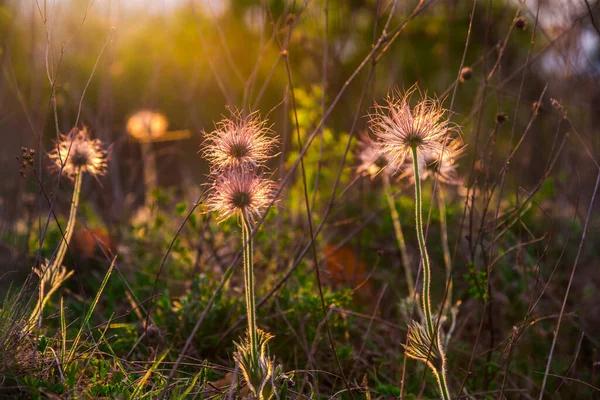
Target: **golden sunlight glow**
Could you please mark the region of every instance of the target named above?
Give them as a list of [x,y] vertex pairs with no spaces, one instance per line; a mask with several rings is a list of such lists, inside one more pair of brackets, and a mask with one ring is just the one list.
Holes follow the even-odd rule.
[[129,135],[139,141],[153,141],[163,136],[167,133],[168,121],[166,117],[162,114],[148,110],[141,110],[132,115],[128,120],[126,129]]

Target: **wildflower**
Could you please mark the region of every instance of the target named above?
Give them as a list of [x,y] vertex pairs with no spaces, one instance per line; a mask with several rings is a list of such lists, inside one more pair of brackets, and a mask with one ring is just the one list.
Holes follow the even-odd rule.
[[[444,149],[442,153],[430,152],[423,152],[422,157],[418,160],[420,180],[425,180],[431,176],[437,175],[438,181],[452,185],[456,185],[460,182],[456,168],[457,166],[457,161],[462,155],[464,147],[461,147],[460,141],[452,140]],[[412,163],[406,165],[406,172],[411,175],[414,183],[414,173]]]
[[249,388],[259,400],[268,400],[275,394],[274,381],[283,375],[280,367],[274,368],[272,359],[268,356],[267,343],[273,336],[257,328],[255,295],[253,249],[253,227],[256,217],[261,217],[261,211],[275,199],[275,183],[269,179],[264,178],[264,163],[272,156],[271,151],[275,145],[275,139],[269,136],[270,130],[255,112],[245,119],[239,112],[232,112],[232,119],[225,118],[216,126],[216,130],[207,137],[203,155],[211,163],[212,181],[208,193],[207,204],[208,210],[216,213],[221,221],[235,215],[242,228],[242,235],[245,297],[248,326],[246,337],[238,345],[234,358],[241,371]]
[[[446,112],[437,99],[421,99],[411,110],[410,99],[416,87],[403,95],[389,96],[385,106],[376,105],[370,121],[371,128],[378,140],[377,144],[379,152],[388,156],[390,161],[402,165],[410,155],[413,166],[415,194],[415,214],[416,230],[423,269],[422,301],[424,324],[413,323],[409,328],[408,344],[405,348],[407,356],[420,360],[430,368],[436,379],[443,399],[449,400],[450,396],[447,386],[444,349],[439,338],[440,333],[434,322],[434,316],[431,309],[431,267],[423,229],[421,174],[422,166],[427,166],[426,155],[430,153],[441,157],[446,150],[450,155],[453,144],[448,138],[448,134],[459,130],[457,126],[448,121],[445,117]],[[439,367],[435,366],[429,356],[428,348],[432,348],[441,362]],[[440,163],[437,167],[440,175],[444,166]]]
[[269,136],[271,131],[264,120],[261,120],[256,112],[244,118],[239,111],[232,111],[232,118],[225,118],[215,125],[215,131],[207,135],[203,155],[212,165],[213,170],[222,170],[234,167],[246,167],[253,168],[264,165],[267,160],[272,157],[271,152],[277,140]]
[[66,135],[61,135],[61,139],[56,145],[55,149],[49,152],[49,157],[53,162],[52,168],[56,170],[61,171],[63,175],[74,181],[74,186],[69,217],[65,228],[63,237],[49,267],[49,271],[55,271],[61,266],[74,230],[81,189],[83,172],[86,172],[95,177],[106,174],[107,166],[108,152],[104,149],[103,144],[99,139],[90,139],[87,127],[80,129],[75,127]]
[[48,154],[53,163],[52,169],[59,171],[62,170],[62,174],[72,180],[81,172],[87,172],[94,177],[105,175],[107,171],[107,165],[108,153],[104,148],[102,141],[98,139],[90,139],[87,127],[80,129],[74,127],[68,135],[61,135],[61,138],[54,149]]
[[375,112],[370,115],[370,123],[371,129],[377,138],[377,147],[379,152],[387,156],[391,164],[402,165],[407,158],[412,153],[412,149],[418,149],[421,156],[425,152],[435,152],[439,154],[444,146],[443,138],[450,132],[458,130],[453,124],[444,118],[446,111],[437,99],[423,99],[411,110],[410,101],[416,87],[403,94],[398,93],[387,97],[387,105],[375,105]]
[[248,170],[237,168],[224,171],[218,174],[213,176],[213,180],[210,190],[207,204],[210,211],[217,213],[221,221],[225,220],[234,215],[243,216],[253,221],[254,217],[260,217],[262,209],[269,205],[274,196],[275,188],[274,182]]
[[164,140],[167,133],[168,123],[166,116],[160,113],[149,110],[141,110],[132,115],[128,120],[126,125],[126,129],[129,135],[140,142],[145,143]]
[[357,157],[361,160],[361,164],[358,168],[358,173],[367,172],[372,181],[378,174],[382,173],[382,181],[385,194],[390,210],[395,233],[401,256],[402,264],[405,274],[405,281],[407,285],[409,293],[414,293],[414,284],[403,233],[399,215],[396,208],[394,196],[391,187],[390,176],[399,169],[396,164],[391,161],[387,155],[378,151],[377,144],[365,135],[359,143],[360,151]]
[[356,170],[359,174],[364,173],[368,174],[372,180],[381,172],[388,174],[394,173],[397,169],[395,165],[390,166],[390,162],[386,156],[378,151],[376,145],[366,134],[359,142],[359,151],[357,156],[361,163]]

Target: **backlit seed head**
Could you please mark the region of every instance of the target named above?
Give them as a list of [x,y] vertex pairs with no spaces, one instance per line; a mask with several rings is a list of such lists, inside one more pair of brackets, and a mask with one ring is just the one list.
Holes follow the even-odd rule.
[[62,170],[62,174],[70,179],[74,180],[77,171],[86,172],[95,177],[105,175],[107,171],[108,152],[104,148],[103,142],[98,139],[91,139],[87,127],[80,129],[74,127],[68,135],[62,135],[59,141],[54,149],[47,154],[53,163],[51,167],[53,170],[60,171]]
[[370,128],[377,139],[376,144],[378,152],[388,158],[390,164],[401,166],[411,154],[412,148],[416,148],[421,155],[428,152],[435,152],[439,154],[444,146],[444,139],[448,134],[459,131],[458,127],[446,118],[447,110],[443,108],[437,99],[427,98],[421,98],[415,106],[411,108],[410,99],[418,88],[414,87],[404,94],[397,92],[389,95],[384,105],[375,105],[374,111],[370,116]]
[[266,122],[260,118],[257,112],[243,118],[241,111],[231,111],[231,118],[225,118],[215,125],[215,130],[210,133],[205,133],[206,137],[202,154],[212,165],[212,170],[222,170],[237,167],[253,168],[264,165],[267,160],[272,157],[272,151],[276,144],[276,140],[271,136],[271,131]]
[[[459,140],[451,140],[445,147],[442,153],[429,151],[423,152],[422,157],[418,160],[419,172],[419,176],[421,180],[425,180],[431,177],[437,176],[438,181],[452,185],[458,185],[460,181],[457,171],[457,163],[459,158],[463,155],[464,147]],[[406,173],[412,177],[414,183],[414,172],[412,163],[406,163]]]
[[274,197],[276,186],[274,182],[268,179],[262,177],[253,171],[242,168],[235,168],[213,174],[208,195],[207,204],[209,211],[217,213],[220,221],[225,220],[234,215],[243,216],[251,220],[261,216],[261,211],[270,204]]
[[360,163],[356,171],[360,174],[364,173],[369,175],[372,180],[380,173],[392,174],[398,169],[394,166],[391,166],[387,157],[379,152],[376,145],[366,134],[359,142],[359,150],[357,157]]

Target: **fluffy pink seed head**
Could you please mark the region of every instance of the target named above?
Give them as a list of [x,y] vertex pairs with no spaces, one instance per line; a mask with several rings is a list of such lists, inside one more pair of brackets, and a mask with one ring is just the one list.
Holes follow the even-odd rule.
[[[458,139],[450,140],[443,150],[442,154],[432,151],[423,151],[418,161],[420,179],[424,180],[437,175],[437,181],[452,185],[458,185],[460,181],[457,170],[458,159],[463,155],[464,147]],[[414,182],[414,172],[412,162],[407,162],[404,169],[407,175],[411,176],[411,181]]]
[[240,111],[231,111],[231,118],[225,118],[215,125],[215,130],[210,133],[205,133],[206,137],[202,154],[212,165],[212,170],[223,170],[236,167],[253,168],[264,165],[267,160],[272,157],[272,152],[277,142],[271,135],[271,131],[266,122],[260,118],[257,112],[246,117],[242,116]]
[[276,185],[272,180],[264,178],[250,170],[241,168],[233,168],[217,173],[213,174],[213,180],[209,189],[207,202],[208,210],[217,213],[219,221],[223,221],[235,215],[241,216],[242,215],[251,220],[261,216],[262,210],[270,204],[274,197],[276,189]]
[[360,163],[356,171],[360,174],[365,173],[373,180],[379,173],[390,174],[394,173],[397,169],[395,165],[390,165],[389,159],[383,154],[378,151],[377,145],[366,135],[359,140],[359,150],[357,157]]
[[411,107],[411,98],[418,88],[414,87],[403,94],[399,92],[389,94],[384,105],[375,104],[374,110],[370,115],[370,128],[375,136],[378,151],[387,156],[391,163],[402,165],[406,159],[410,157],[413,146],[420,154],[427,152],[441,152],[444,145],[444,139],[448,133],[458,132],[458,127],[446,118],[447,110],[443,108],[438,100],[422,96],[414,107]]
[[430,153],[426,154],[426,175],[436,175],[439,181],[447,184],[458,185],[460,181],[457,170],[458,159],[463,156],[464,147],[459,140],[453,140],[448,144],[447,144],[442,154]]
[[47,154],[52,161],[51,169],[58,171],[62,170],[62,174],[73,181],[78,170],[82,173],[86,172],[95,177],[105,175],[107,171],[108,152],[104,148],[103,142],[98,139],[91,139],[87,127],[80,129],[74,127],[68,135],[62,135],[55,148]]

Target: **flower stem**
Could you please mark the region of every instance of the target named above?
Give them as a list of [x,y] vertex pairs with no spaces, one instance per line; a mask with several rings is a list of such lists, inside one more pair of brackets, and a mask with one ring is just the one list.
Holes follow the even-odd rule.
[[407,250],[402,229],[398,212],[396,208],[394,197],[391,188],[389,177],[387,174],[383,173],[383,179],[384,189],[391,215],[395,233],[401,255],[401,261],[403,265],[408,292],[409,296],[412,296],[414,292],[414,282],[408,257]]
[[69,217],[63,239],[60,243],[58,250],[49,270],[49,271],[53,271],[55,267],[59,267],[61,266],[67,251],[69,243],[73,233],[79,201],[83,174],[79,168],[75,171],[75,181]]
[[243,250],[243,259],[245,279],[245,295],[247,312],[248,326],[248,333],[251,350],[252,360],[258,360],[257,338],[256,315],[254,284],[253,257],[253,249],[252,228],[247,216],[242,213]]
[[432,346],[437,346],[441,363],[441,368],[437,369],[428,362],[429,367],[431,368],[437,380],[443,400],[450,400],[449,391],[447,385],[445,352],[441,340],[439,332],[435,332],[433,319],[431,311],[430,286],[431,274],[429,258],[425,243],[422,219],[422,203],[421,182],[419,174],[418,155],[417,147],[413,146],[412,151],[413,165],[415,181],[415,211],[417,235],[423,266],[423,290],[422,301],[426,327],[432,339]]
[[427,365],[433,373],[436,380],[438,384],[439,389],[442,396],[442,399],[447,400],[451,399],[449,391],[447,386],[447,382],[445,367],[445,357],[442,358],[442,367],[441,374],[430,361],[426,362]]
[[63,237],[57,250],[54,258],[39,275],[40,279],[38,296],[38,300],[29,320],[30,326],[34,326],[39,319],[39,317],[51,295],[60,285],[65,280],[72,275],[73,271],[63,276],[51,286],[49,292],[45,293],[46,279],[44,279],[44,274],[55,274],[61,266],[65,256],[74,228],[81,189],[82,175],[81,171],[78,167],[76,171],[74,187],[69,217],[66,228],[63,233]]
[[446,358],[440,342],[439,346],[442,362],[441,370],[439,374],[439,383],[438,381],[440,391],[444,400],[449,400],[451,399],[447,384],[446,369]]
[[425,243],[422,220],[422,201],[421,184],[418,161],[418,150],[413,145],[412,150],[413,165],[415,182],[415,213],[417,237],[422,260],[423,270],[423,292],[422,299],[423,309],[425,316],[425,321],[426,327],[432,338],[435,338],[431,308],[430,291],[430,287],[431,275],[429,258]]

